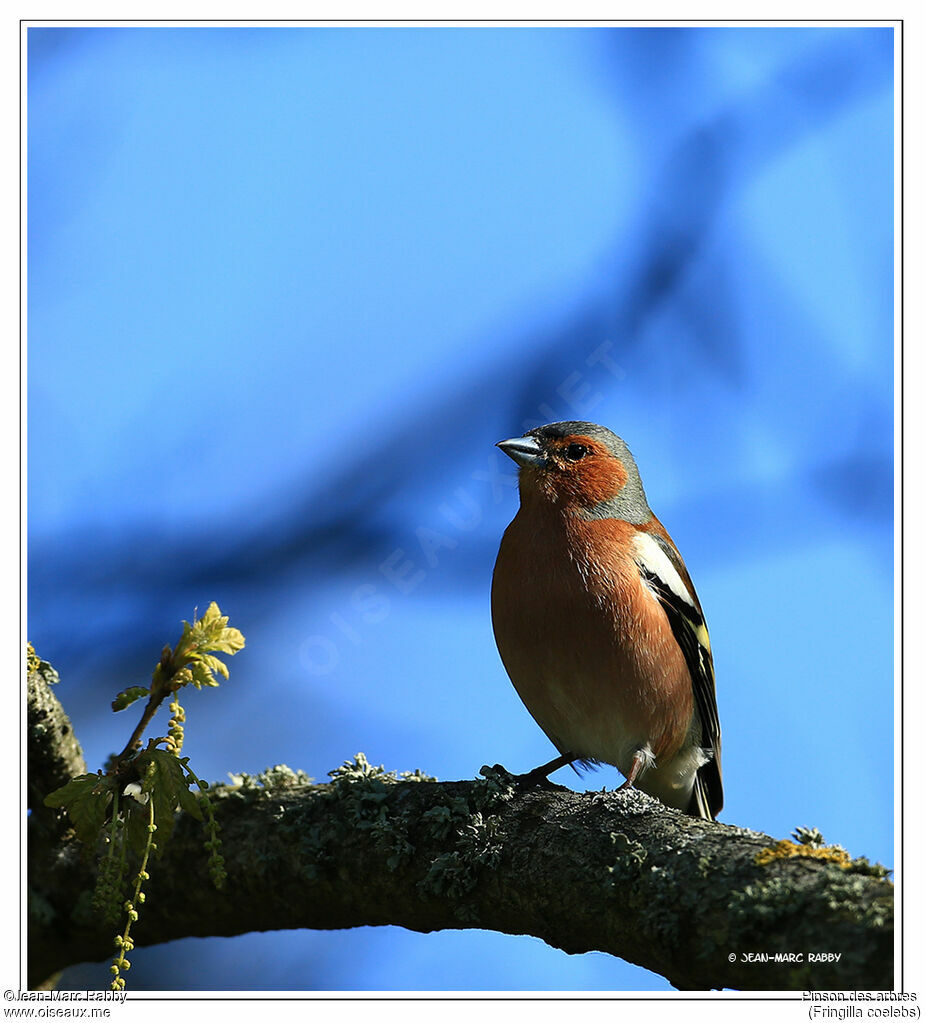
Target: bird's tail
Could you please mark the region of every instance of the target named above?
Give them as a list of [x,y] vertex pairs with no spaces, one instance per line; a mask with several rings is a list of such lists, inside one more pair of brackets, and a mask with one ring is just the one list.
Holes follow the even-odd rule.
[[717,806],[715,811],[712,806],[711,793],[707,782],[700,769],[696,775],[690,801],[686,812],[690,815],[711,821],[715,819],[715,812],[719,812],[721,806]]

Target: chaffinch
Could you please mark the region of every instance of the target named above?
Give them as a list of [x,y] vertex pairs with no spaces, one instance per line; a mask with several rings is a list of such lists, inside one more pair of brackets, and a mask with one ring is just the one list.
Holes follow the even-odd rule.
[[621,788],[636,787],[694,816],[713,820],[723,805],[720,734],[710,642],[701,607],[683,561],[669,534],[650,510],[633,456],[624,441],[605,427],[585,422],[562,422],[544,426],[497,445],[519,465],[520,508],[502,538],[492,583],[492,618],[497,645],[505,667],[522,701],[562,755],[529,774],[538,778],[572,762],[613,764],[626,777]]

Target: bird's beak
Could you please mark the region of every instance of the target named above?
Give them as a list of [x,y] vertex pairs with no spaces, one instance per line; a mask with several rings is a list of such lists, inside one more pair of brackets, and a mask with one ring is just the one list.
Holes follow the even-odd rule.
[[546,464],[546,456],[541,446],[535,438],[527,436],[500,441],[496,445],[520,466],[525,467],[540,467]]

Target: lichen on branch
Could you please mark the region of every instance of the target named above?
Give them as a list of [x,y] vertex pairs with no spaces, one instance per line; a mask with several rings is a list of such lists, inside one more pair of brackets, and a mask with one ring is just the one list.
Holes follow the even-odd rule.
[[[484,768],[474,781],[439,782],[419,772],[390,773],[359,754],[318,783],[281,765],[257,776],[235,775],[229,785],[210,787],[211,806],[224,838],[226,889],[219,893],[212,885],[197,822],[182,814],[155,874],[146,883],[146,913],[132,929],[136,944],[152,944],[188,936],[228,936],[258,930],[397,924],[418,931],[474,927],[535,936],[571,954],[600,950],[660,973],[679,989],[886,989],[893,986],[893,885],[866,861],[836,856],[790,855],[769,836],[726,824],[697,820],[670,809],[638,791],[577,793],[557,787],[523,788],[502,768]],[[108,956],[112,934],[81,910],[80,892],[93,888],[93,873],[65,834],[55,842],[30,844],[30,877],[38,907],[30,929],[30,975],[34,984],[69,963]],[[839,962],[743,962],[740,952],[839,951]]]

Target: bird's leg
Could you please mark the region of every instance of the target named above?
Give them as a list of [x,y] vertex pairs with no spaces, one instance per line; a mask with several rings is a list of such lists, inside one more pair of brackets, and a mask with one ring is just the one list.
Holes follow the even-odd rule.
[[548,775],[558,769],[572,763],[577,758],[572,754],[564,754],[536,768],[525,774],[516,777],[517,784],[521,787],[530,787],[548,781]]
[[636,779],[640,774],[646,763],[646,756],[643,750],[639,750],[635,752],[630,769],[623,784],[618,787],[617,791],[620,791],[632,788]]

